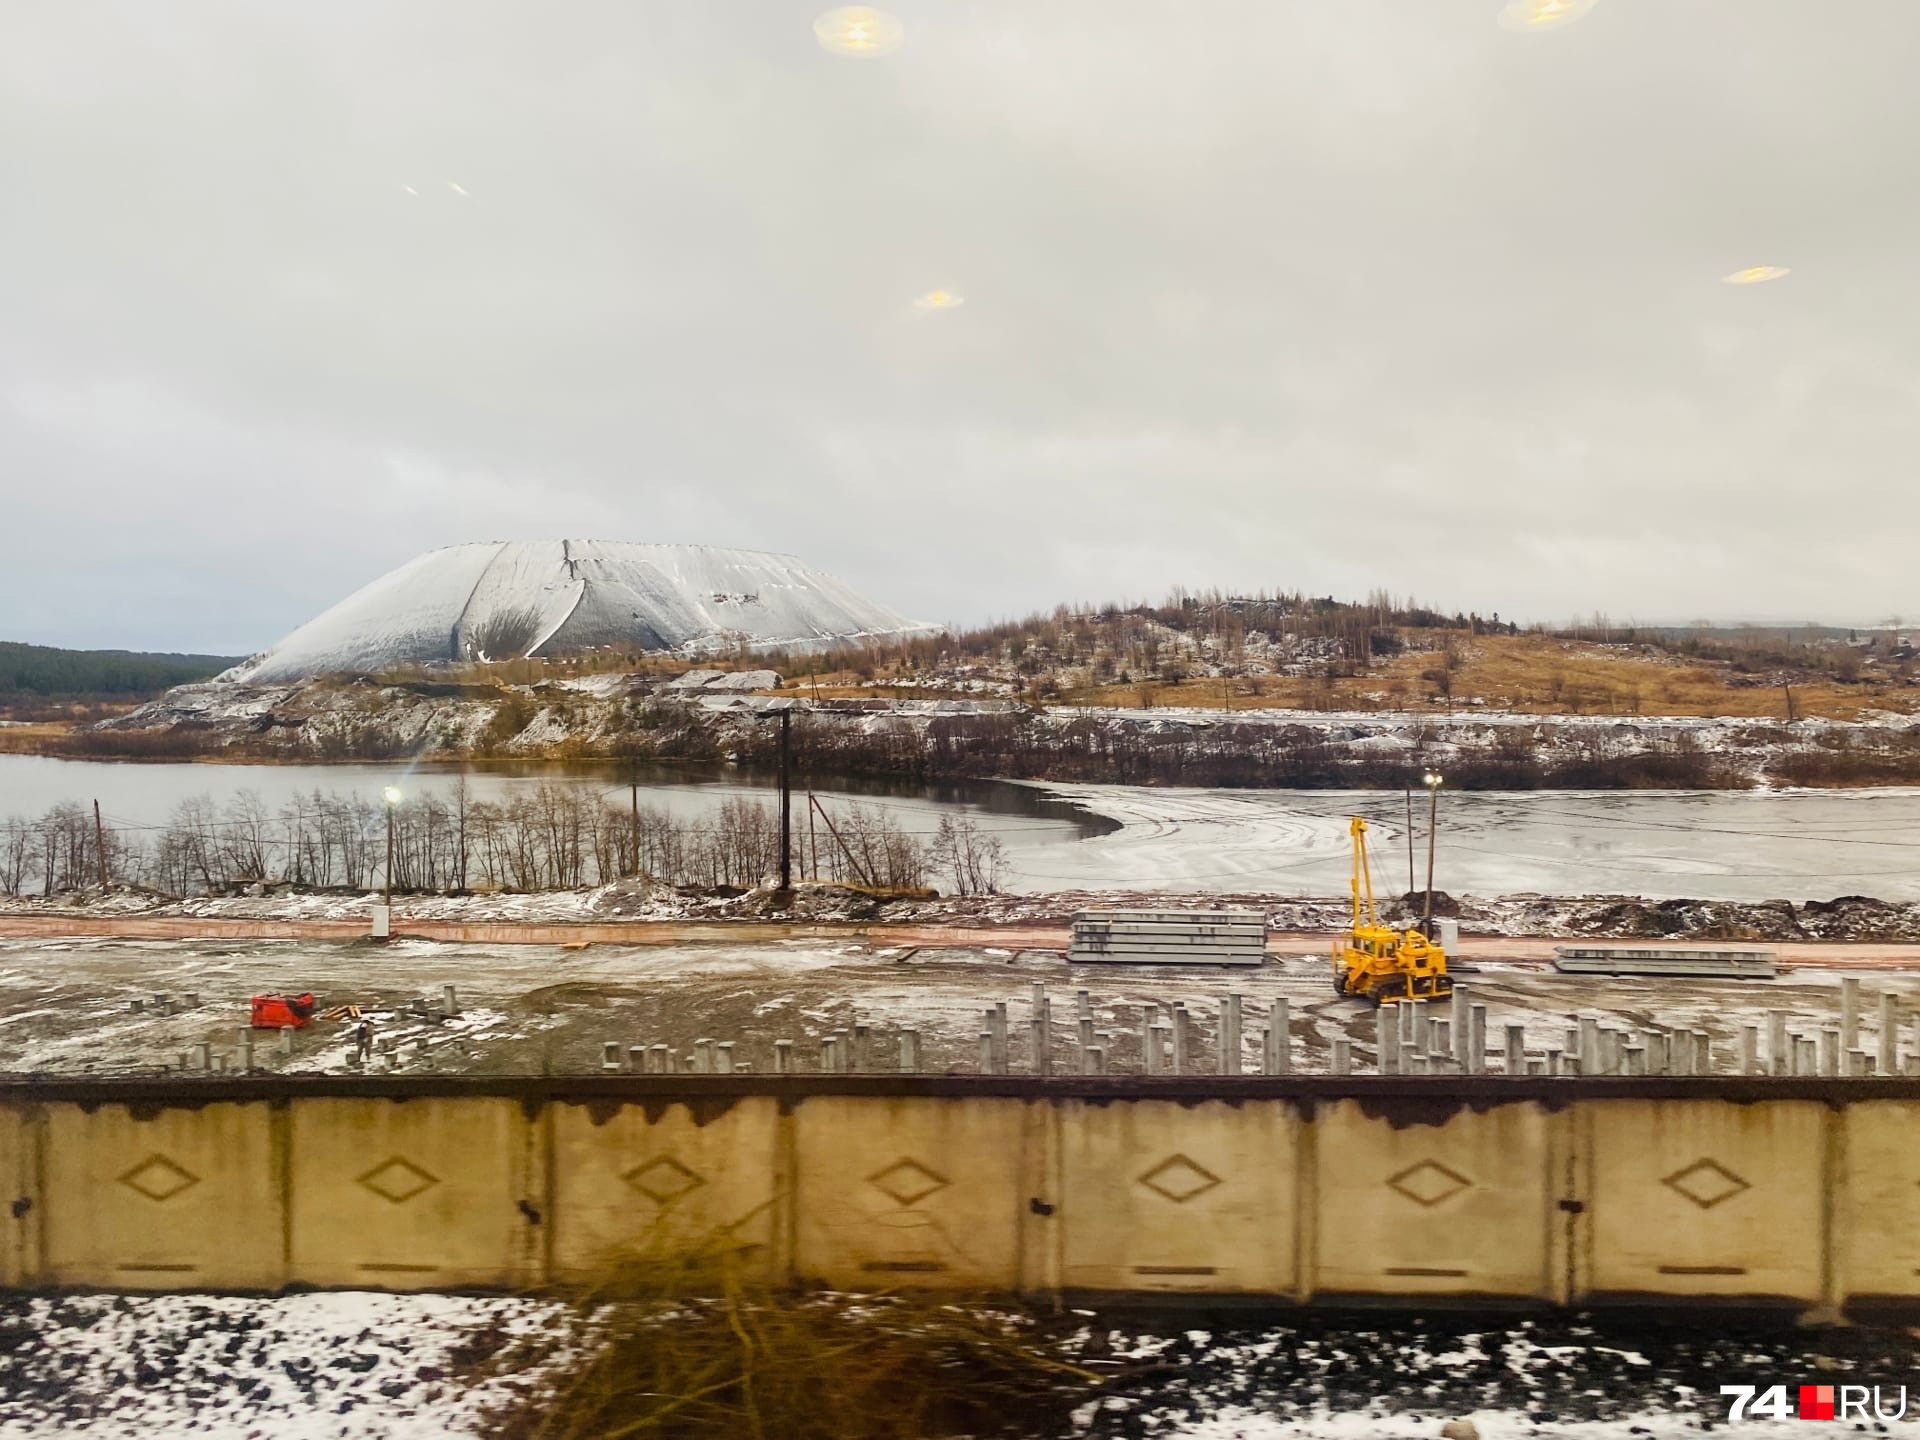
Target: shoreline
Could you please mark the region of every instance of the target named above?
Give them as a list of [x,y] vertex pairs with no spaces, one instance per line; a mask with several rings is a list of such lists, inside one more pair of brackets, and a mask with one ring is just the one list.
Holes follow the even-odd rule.
[[[584,754],[446,755],[392,758],[293,754],[282,751],[216,754],[189,752],[173,755],[51,752],[0,747],[0,763],[10,756],[51,762],[150,768],[185,765],[213,768],[364,768],[449,774],[549,767],[562,772],[624,767],[637,761],[644,766],[747,776],[777,775],[776,767],[725,759],[653,755]],[[1384,795],[1401,793],[1403,787],[1344,784],[1211,784],[1162,779],[1100,781],[1066,777],[926,775],[912,771],[831,771],[814,772],[813,782],[921,785],[1006,785],[1047,792],[1047,798],[1074,804],[1057,789],[1107,786],[1158,791],[1197,790],[1224,792]],[[1547,783],[1517,787],[1461,785],[1453,792],[1486,795],[1570,794],[1606,795],[1789,794],[1909,794],[1920,791],[1920,777],[1906,783],[1871,777],[1820,784],[1774,783],[1762,776],[1742,785],[1639,785],[1605,786]]]

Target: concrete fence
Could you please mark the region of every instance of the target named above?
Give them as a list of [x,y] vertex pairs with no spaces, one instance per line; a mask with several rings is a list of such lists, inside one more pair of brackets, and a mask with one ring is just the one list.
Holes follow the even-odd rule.
[[591,1279],[641,1247],[700,1250],[719,1236],[765,1277],[851,1288],[907,1285],[1032,1294],[1160,1294],[1302,1303],[1353,1298],[1534,1304],[1752,1302],[1807,1309],[1920,1308],[1920,1081],[1725,1078],[1596,1080],[1459,1077],[953,1078],[774,1076],[0,1082],[0,1223],[8,1226],[0,1274],[5,1285],[270,1290],[289,1285],[407,1289],[529,1286]]

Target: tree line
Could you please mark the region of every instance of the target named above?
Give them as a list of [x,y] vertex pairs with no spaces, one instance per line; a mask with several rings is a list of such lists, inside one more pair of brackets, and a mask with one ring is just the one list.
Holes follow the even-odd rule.
[[0,641],[0,703],[20,696],[47,699],[134,698],[154,695],[174,686],[204,680],[238,662],[235,658],[189,654],[86,651]]
[[[777,804],[731,796],[706,817],[691,820],[658,807],[615,803],[589,787],[548,781],[501,802],[476,799],[463,778],[445,794],[424,793],[388,807],[361,794],[317,791],[274,806],[247,790],[218,805],[206,796],[182,800],[164,823],[148,827],[97,825],[90,806],[58,804],[40,816],[0,819],[0,893],[17,896],[83,891],[106,877],[183,897],[268,881],[318,889],[364,890],[385,884],[391,822],[392,886],[398,891],[548,890],[580,888],[638,876],[673,886],[747,890],[778,873],[781,846]],[[889,889],[918,889],[937,878],[962,895],[998,889],[1006,874],[1004,850],[970,815],[946,815],[931,836],[915,835],[876,807],[835,801],[794,814],[793,859],[795,878]]]

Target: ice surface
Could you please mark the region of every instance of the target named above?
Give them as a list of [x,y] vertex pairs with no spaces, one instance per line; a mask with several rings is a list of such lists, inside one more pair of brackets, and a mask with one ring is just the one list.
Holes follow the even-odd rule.
[[[1471,792],[1444,794],[1439,804],[1435,887],[1456,894],[1634,894],[1652,898],[1825,899],[1851,894],[1920,901],[1920,875],[1912,862],[1920,846],[1920,795],[1905,789],[1847,791]],[[1113,834],[1016,856],[1014,888],[1033,891],[1085,889],[1340,895],[1348,888],[1351,863],[1350,816],[1367,817],[1375,885],[1382,894],[1401,894],[1424,883],[1428,816],[1425,794],[1413,798],[1413,854],[1409,857],[1405,798],[1393,792],[1238,790],[1034,782],[1036,787],[1122,824]]]
[[754,646],[823,647],[836,641],[933,629],[910,621],[789,555],[703,546],[559,540],[475,543],[430,551],[373,582],[220,678],[235,682],[264,683],[407,664],[508,657],[485,654],[487,638],[504,618],[528,628],[516,654],[556,653],[598,647],[633,650],[724,648],[743,640]]

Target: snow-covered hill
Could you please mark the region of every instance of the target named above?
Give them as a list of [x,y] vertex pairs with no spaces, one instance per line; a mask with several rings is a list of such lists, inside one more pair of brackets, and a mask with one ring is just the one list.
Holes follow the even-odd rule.
[[701,546],[557,540],[472,543],[430,551],[367,585],[274,645],[219,678],[236,682],[280,682],[324,674],[372,671],[395,665],[567,653],[598,647],[637,651],[724,649],[744,642],[755,647],[824,648],[839,641],[931,630],[859,595],[836,579],[783,554]]

